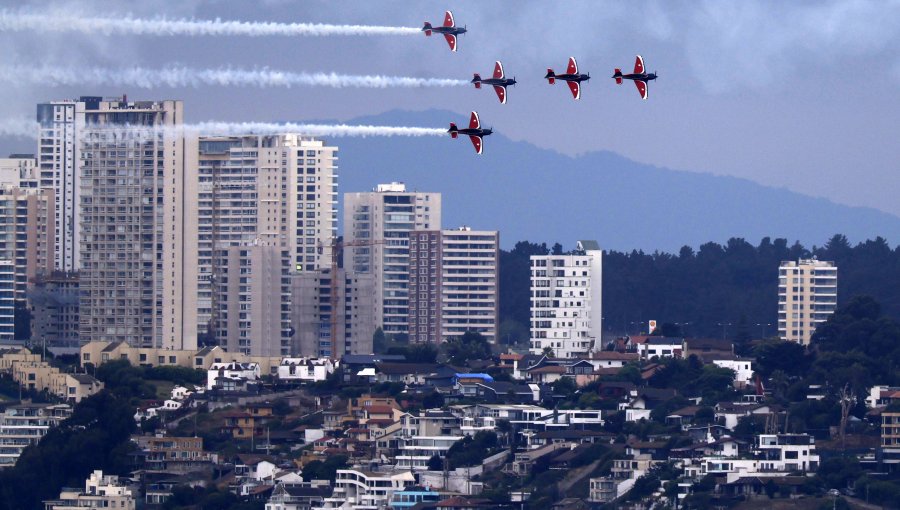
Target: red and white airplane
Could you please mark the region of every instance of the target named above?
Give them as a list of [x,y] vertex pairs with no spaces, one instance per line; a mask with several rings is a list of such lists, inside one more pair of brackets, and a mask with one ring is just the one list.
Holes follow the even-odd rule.
[[492,78],[486,79],[482,79],[479,74],[475,73],[471,81],[479,90],[482,84],[488,85],[492,85],[499,99],[501,104],[506,104],[507,100],[507,86],[516,84],[515,78],[505,78],[503,67],[501,61],[496,61]]
[[457,50],[457,36],[468,31],[465,27],[456,27],[453,15],[451,11],[446,11],[443,26],[437,27],[433,27],[430,22],[425,22],[422,30],[426,36],[431,36],[433,32],[443,34],[449,45],[451,51],[456,52]]
[[447,132],[455,139],[460,135],[468,135],[474,147],[477,154],[483,154],[483,137],[492,134],[492,128],[481,129],[480,119],[477,112],[472,111],[468,128],[460,129],[454,123],[450,123],[450,127]]
[[561,80],[566,81],[575,100],[580,99],[580,82],[590,80],[590,74],[580,74],[578,71],[578,67],[574,57],[570,57],[568,61],[567,73],[558,75],[554,73],[553,69],[548,68],[547,73],[544,78],[547,79],[550,84],[554,84],[555,80]]
[[623,75],[620,69],[616,68],[612,77],[615,79],[617,84],[622,84],[624,79],[628,79],[633,80],[642,99],[646,100],[648,97],[648,82],[657,79],[657,73],[646,73],[642,55],[637,54],[633,73]]

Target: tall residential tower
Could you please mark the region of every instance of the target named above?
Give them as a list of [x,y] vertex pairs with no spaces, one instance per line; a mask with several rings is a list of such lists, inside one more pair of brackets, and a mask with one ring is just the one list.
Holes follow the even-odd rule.
[[407,191],[403,183],[379,184],[374,192],[345,193],[344,216],[344,267],[350,272],[374,275],[375,290],[373,298],[376,325],[381,326],[386,334],[409,335],[409,240],[411,232],[418,230],[439,230],[441,225],[441,193]]
[[781,339],[808,345],[817,326],[827,320],[837,307],[837,267],[831,262],[818,260],[814,258],[782,262],[779,269],[778,324],[779,335]]
[[601,345],[602,319],[602,251],[596,241],[578,241],[575,253],[567,255],[547,255],[531,256],[531,353],[538,354],[549,348],[555,357],[570,358],[589,353]]

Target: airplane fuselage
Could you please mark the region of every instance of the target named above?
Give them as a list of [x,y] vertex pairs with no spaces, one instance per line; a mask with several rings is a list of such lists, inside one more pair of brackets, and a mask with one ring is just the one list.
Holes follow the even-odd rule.
[[462,129],[458,129],[457,131],[459,135],[470,136],[487,136],[492,134],[492,129],[488,128],[487,129],[477,128],[464,128]]
[[655,80],[657,77],[655,73],[633,73],[629,74],[625,74],[621,75],[621,78],[625,79],[641,81],[645,82]]
[[438,27],[424,28],[421,30],[424,31],[429,30],[435,33],[447,35],[459,35],[467,32],[467,29],[463,27],[458,27],[454,26],[450,27],[444,26],[436,26]]
[[576,82],[580,83],[580,82],[589,80],[590,76],[586,74],[570,74],[557,74],[552,77],[558,80]]
[[487,78],[478,80],[473,79],[471,83],[480,83],[485,85],[494,86],[500,86],[504,87],[516,84],[516,80],[508,78]]

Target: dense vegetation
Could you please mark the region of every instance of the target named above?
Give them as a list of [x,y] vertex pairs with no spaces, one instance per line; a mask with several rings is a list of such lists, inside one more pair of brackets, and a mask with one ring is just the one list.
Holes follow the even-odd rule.
[[83,487],[84,481],[94,470],[101,469],[106,474],[127,475],[130,470],[128,453],[131,447],[129,439],[135,427],[133,416],[134,410],[126,400],[105,391],[84,400],[76,406],[72,416],[58,427],[50,430],[40,443],[25,450],[14,467],[0,471],[0,510],[26,510],[43,508],[42,500],[57,498],[61,487]]
[[[838,290],[841,303],[855,295],[870,295],[881,303],[886,316],[900,320],[900,288],[896,283],[900,277],[900,248],[891,249],[886,240],[881,237],[851,246],[844,235],[835,235],[824,246],[808,249],[797,243],[789,245],[787,240],[764,238],[756,247],[741,238],[732,238],[723,245],[709,242],[695,250],[685,245],[678,254],[606,251],[603,265],[604,331],[620,333],[645,331],[647,319],[683,324],[686,336],[720,336],[724,333],[731,339],[742,329],[756,337],[774,335],[776,330],[778,268],[781,261],[815,256],[821,260],[834,261],[838,268]],[[530,274],[529,255],[563,253],[563,247],[522,241],[500,255],[500,306],[501,342],[527,342],[529,319]]]

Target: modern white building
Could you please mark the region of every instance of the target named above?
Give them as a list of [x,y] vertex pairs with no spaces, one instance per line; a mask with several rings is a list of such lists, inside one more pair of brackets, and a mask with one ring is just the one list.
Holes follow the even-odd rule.
[[38,443],[47,433],[50,429],[56,426],[71,415],[72,407],[67,404],[23,404],[8,406],[0,416],[0,469],[13,466],[24,449],[28,446]]
[[600,345],[602,326],[602,251],[596,241],[578,241],[575,252],[567,255],[540,255],[531,257],[531,353],[539,354],[549,347],[555,357],[566,358],[586,356]]
[[37,161],[34,154],[11,154],[6,158],[0,158],[0,185],[6,185],[14,187],[30,189],[39,188],[40,181],[37,169]]
[[345,354],[371,354],[373,350],[373,334],[375,330],[375,311],[372,301],[374,293],[374,275],[370,273],[358,273],[337,268],[337,281],[331,277],[332,268],[303,272],[292,277],[292,310],[293,340],[296,353],[305,356],[339,358]]
[[728,359],[714,359],[713,362],[718,367],[730,369],[735,372],[734,386],[739,389],[743,388],[753,383],[753,363],[754,359],[750,358],[733,357]]
[[222,362],[220,363],[212,363],[207,370],[207,389],[210,390],[217,386],[221,386],[220,379],[224,380],[245,381],[255,381],[259,379],[261,374],[260,365],[255,362]]
[[837,307],[837,267],[831,262],[818,260],[814,258],[782,262],[779,269],[778,322],[778,331],[781,339],[808,345],[817,326],[827,320]]
[[104,476],[102,471],[96,469],[86,481],[84,490],[63,488],[58,499],[44,502],[46,510],[80,510],[86,508],[113,508],[121,510],[135,510],[135,500],[130,489],[121,484],[117,476]]
[[441,226],[441,193],[407,191],[404,183],[380,184],[373,192],[345,193],[344,218],[344,269],[358,273],[374,274],[375,282],[374,304],[375,322],[388,335],[409,335],[409,238],[411,232],[419,230],[439,230]]
[[37,105],[36,119],[39,125],[38,152],[38,166],[39,188],[54,190],[56,228],[55,241],[55,268],[64,271],[74,271],[80,269],[80,220],[81,172],[86,160],[82,158],[80,139],[86,123],[86,110],[99,110],[103,98],[94,96],[84,96],[77,99],[53,101]]
[[476,231],[466,227],[452,230],[432,231],[417,231],[410,233],[409,302],[409,333],[411,342],[445,342],[471,331],[483,334],[491,344],[496,341],[498,324],[499,294],[499,233],[495,231]]
[[325,381],[334,371],[336,367],[336,362],[328,358],[292,358],[288,357],[283,359],[277,368],[277,377],[280,382],[306,382],[310,383],[314,382]]
[[324,509],[366,510],[384,508],[389,505],[393,493],[415,484],[415,478],[412,472],[406,471],[392,473],[371,472],[353,469],[337,470],[332,497],[325,499]]
[[[196,349],[197,343],[197,169],[197,141],[195,136],[177,132],[174,128],[183,124],[184,107],[181,101],[128,101],[124,98],[83,102],[85,123],[76,136],[79,149],[74,161],[80,171],[77,203],[80,207],[78,237],[80,255],[70,255],[70,248],[63,246],[66,267],[80,263],[80,316],[82,341],[124,341],[136,346],[175,349]],[[63,221],[61,238],[69,239],[68,224]],[[67,217],[70,197],[64,188],[63,195]]]

